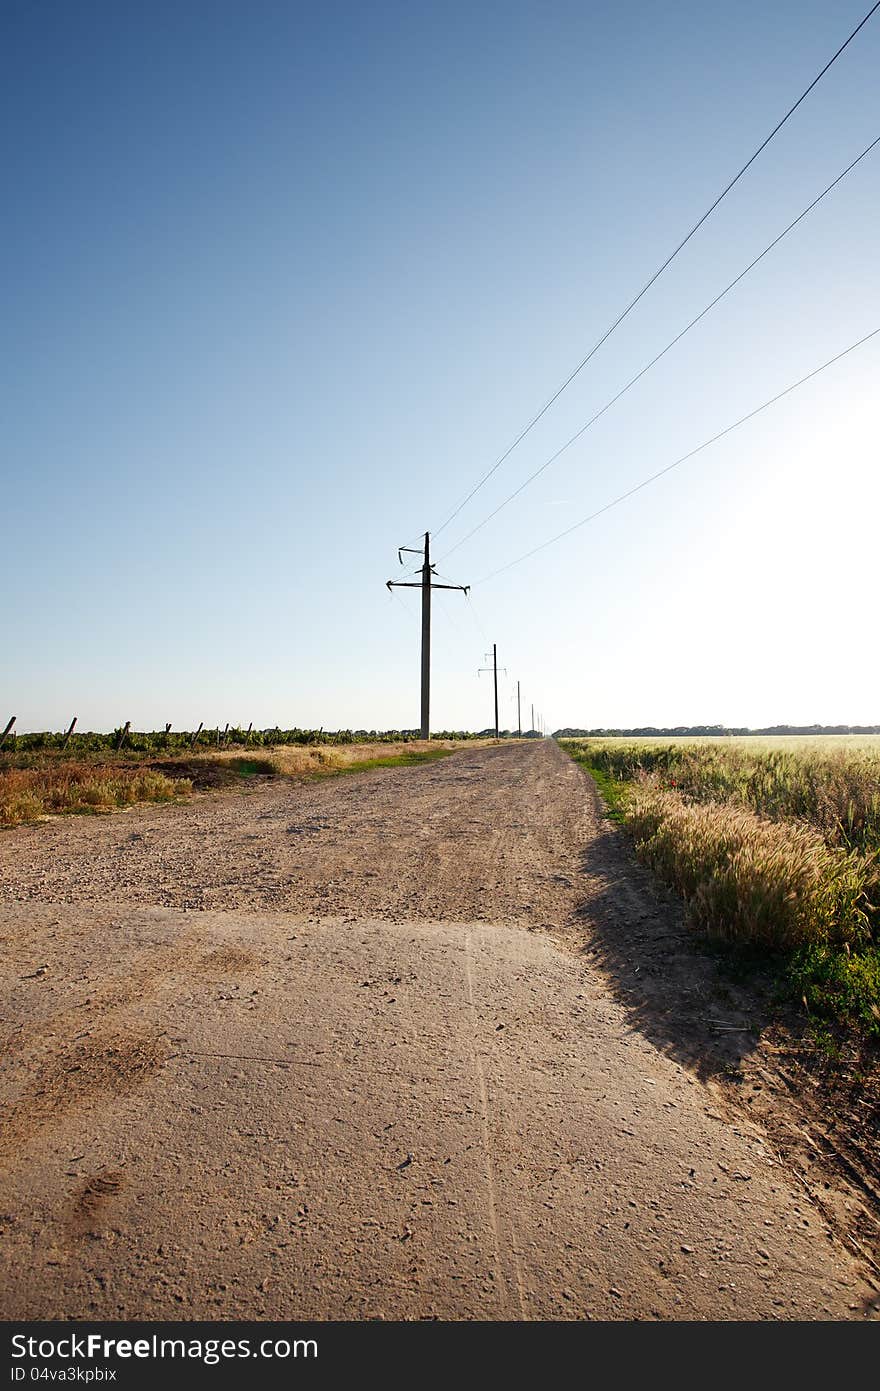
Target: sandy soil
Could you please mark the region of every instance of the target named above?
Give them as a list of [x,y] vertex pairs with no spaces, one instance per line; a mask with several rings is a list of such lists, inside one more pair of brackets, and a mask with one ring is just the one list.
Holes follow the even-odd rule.
[[437,764],[199,797],[185,806],[137,808],[108,818],[66,818],[0,836],[0,927],[3,939],[0,1227],[7,1255],[0,1281],[0,1316],[119,1318],[876,1318],[878,1284],[870,1252],[855,1241],[867,1200],[789,1137],[805,1130],[759,1051],[749,1008],[693,949],[678,909],[662,899],[600,814],[591,782],[551,743],[465,750]]

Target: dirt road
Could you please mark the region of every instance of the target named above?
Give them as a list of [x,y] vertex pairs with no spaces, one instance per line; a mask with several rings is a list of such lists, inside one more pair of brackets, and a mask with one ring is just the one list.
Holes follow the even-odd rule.
[[[857,1318],[877,1315],[871,1270],[837,1239],[748,1106],[712,1077],[726,1048],[734,1064],[751,1038],[707,975],[693,974],[674,907],[660,901],[598,809],[590,781],[551,742],[467,750],[437,764],[359,774],[306,785],[274,782],[242,794],[211,794],[181,807],[137,809],[108,818],[67,818],[0,837],[3,1054],[0,1225],[7,1257],[0,1280],[2,1318]],[[696,1027],[727,1015],[710,1067]]]

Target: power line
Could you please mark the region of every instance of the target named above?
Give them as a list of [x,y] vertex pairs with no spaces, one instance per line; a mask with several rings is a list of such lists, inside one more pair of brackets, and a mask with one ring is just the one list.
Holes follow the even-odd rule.
[[449,609],[438,595],[436,605],[436,611],[440,612],[445,622],[460,646],[470,654],[471,645],[468,637]]
[[418,615],[414,609],[408,604],[404,602],[402,598],[393,591],[395,590],[390,590],[389,593],[393,599],[395,599],[410,620],[418,621]]
[[667,474],[792,392],[878,335],[880,331],[879,327],[766,401],[671,463],[581,520],[475,583],[483,584],[521,563],[595,519]]
[[880,142],[879,135],[767,246],[691,321],[549,458],[491,512],[443,555],[441,562],[452,554],[492,520],[580,438],[634,385],[643,377],[715,307],[788,235]]
[[486,630],[480,621],[472,601],[472,597],[469,592],[466,596],[467,604],[467,608],[480,634],[488,645],[489,640]]
[[876,0],[872,7],[746,162],[666,259],[597,341],[587,354],[451,514],[433,533],[435,540],[463,509],[529,433],[629,314],[707,220],[832,66],[880,6],[880,0]]

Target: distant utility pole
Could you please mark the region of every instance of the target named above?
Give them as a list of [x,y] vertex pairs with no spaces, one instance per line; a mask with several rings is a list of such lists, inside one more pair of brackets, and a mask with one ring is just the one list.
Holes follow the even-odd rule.
[[531,730],[534,731],[535,729],[535,720],[534,705],[532,702],[531,709]]
[[522,733],[521,726],[521,715],[520,692],[520,682],[518,679],[517,684],[517,706],[518,716],[517,729],[518,737],[521,737]]
[[[409,587],[420,588],[422,593],[421,666],[421,738],[427,741],[430,737],[430,644],[431,622],[431,589],[443,589],[458,590],[467,594],[470,586],[436,583],[431,579],[435,568],[430,564],[429,547],[429,533],[425,532],[421,581],[391,581],[386,581],[389,592],[395,587]],[[408,547],[400,547],[398,551],[399,561],[402,566],[404,553],[422,554],[422,552]]]
[[[492,667],[478,669],[478,674],[485,672],[492,671],[494,676],[494,704],[495,726],[495,738],[499,739],[499,718],[498,685],[497,644],[493,644],[492,655]],[[489,660],[489,655],[487,652],[485,660]]]

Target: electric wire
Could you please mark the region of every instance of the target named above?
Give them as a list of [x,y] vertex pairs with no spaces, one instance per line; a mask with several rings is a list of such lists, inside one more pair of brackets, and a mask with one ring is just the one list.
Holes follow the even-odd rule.
[[597,341],[587,354],[556,390],[497,460],[441,525],[432,534],[435,538],[441,534],[530,432],[620,325],[718,207],[833,65],[880,6],[880,0],[876,0],[871,8],[749,158],[694,225]]
[[483,640],[488,644],[490,640],[483,625],[478,618],[477,613],[472,601],[470,593],[466,595],[467,606],[473,620]]
[[443,562],[491,521],[579,439],[713,309],[843,180],[880,142],[879,135],[772,241],[659,352],[558,449],[481,521],[440,557]]
[[484,584],[566,537],[648,486],[698,454],[791,393],[880,334],[880,326],[836,355],[694,448],[587,516],[476,582],[476,584]]
[[419,615],[396,593],[393,588],[388,591],[392,598],[396,600],[407,615],[410,620],[417,619]]

